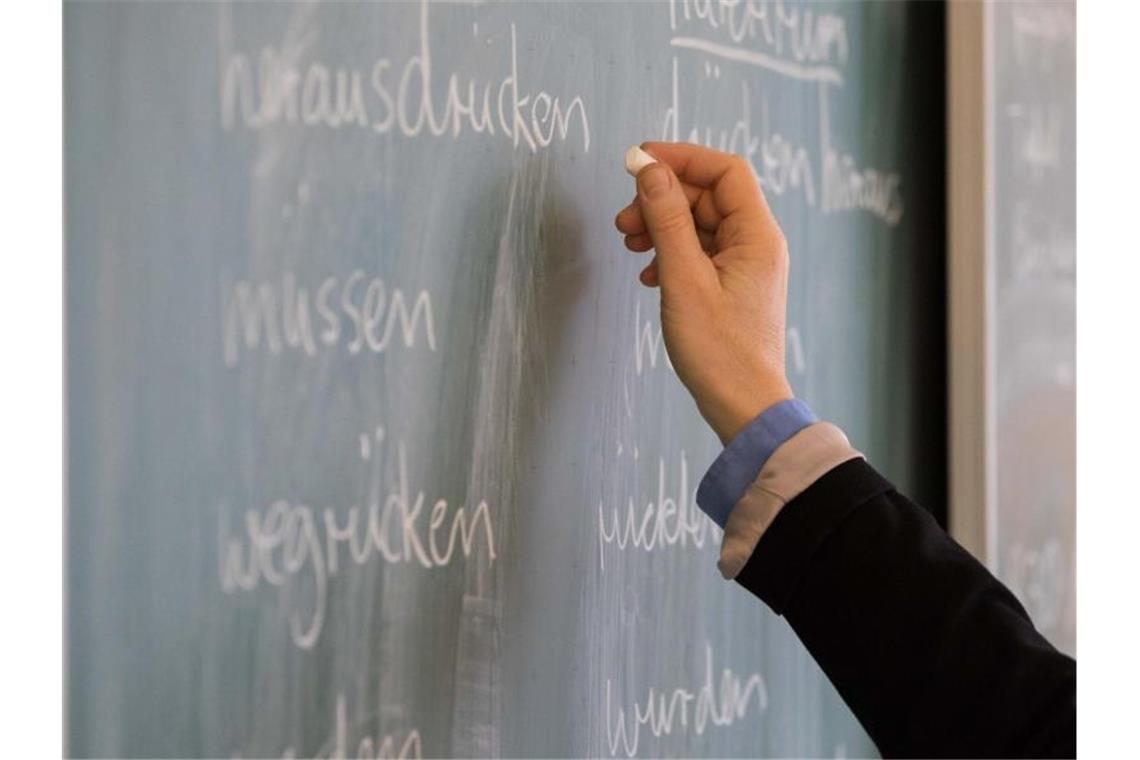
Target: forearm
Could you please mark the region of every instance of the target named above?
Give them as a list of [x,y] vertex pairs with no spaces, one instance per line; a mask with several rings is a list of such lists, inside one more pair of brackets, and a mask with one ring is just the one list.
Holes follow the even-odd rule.
[[910,503],[861,460],[852,460],[831,471],[781,510],[736,579],[786,619],[886,756],[1074,756],[1076,662],[1058,652],[1036,632],[1021,605],[983,566],[949,538],[925,511]]
[[1035,630],[1019,603],[985,568],[949,538],[925,511],[908,501],[870,467],[833,426],[817,422],[789,438],[764,464],[757,478],[738,499],[728,517],[720,568],[786,618],[885,756],[1068,755],[1075,754],[1075,663],[1048,644]]

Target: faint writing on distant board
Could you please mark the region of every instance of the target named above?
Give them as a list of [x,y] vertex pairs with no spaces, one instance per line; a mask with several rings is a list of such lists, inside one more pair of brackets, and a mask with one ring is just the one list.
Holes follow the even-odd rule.
[[1063,556],[1060,542],[1056,539],[1049,539],[1039,547],[1028,546],[1016,541],[1012,542],[1004,551],[1002,558],[1002,574],[1010,588],[1024,605],[1039,629],[1047,631],[1059,625],[1063,615],[1063,604],[1070,575]]
[[590,146],[590,127],[585,103],[580,95],[562,96],[531,89],[518,65],[516,25],[511,23],[509,53],[504,55],[505,73],[490,80],[448,71],[436,72],[431,46],[429,3],[420,3],[419,51],[402,62],[383,57],[375,59],[370,69],[331,67],[316,60],[303,65],[294,56],[272,47],[264,47],[256,57],[237,52],[230,54],[222,67],[220,87],[221,122],[225,130],[240,127],[255,130],[279,124],[338,129],[349,128],[367,129],[379,134],[397,133],[407,137],[428,136],[457,138],[466,133],[499,136],[535,152],[556,142],[576,141],[586,153]]
[[[318,640],[326,622],[330,580],[340,572],[378,557],[386,563],[438,568],[481,551],[492,564],[496,558],[495,539],[490,506],[482,499],[473,507],[454,504],[443,498],[430,499],[422,488],[413,490],[410,484],[407,446],[401,439],[395,442],[393,455],[383,456],[386,434],[380,426],[373,433],[360,435],[359,459],[365,483],[365,503],[339,507],[328,505],[314,507],[289,498],[274,499],[263,508],[246,508],[238,525],[232,526],[224,509],[219,509],[218,556],[221,586],[225,593],[249,592],[266,585],[280,588],[293,642],[301,648],[311,648]],[[381,477],[385,465],[394,470],[394,478]]]

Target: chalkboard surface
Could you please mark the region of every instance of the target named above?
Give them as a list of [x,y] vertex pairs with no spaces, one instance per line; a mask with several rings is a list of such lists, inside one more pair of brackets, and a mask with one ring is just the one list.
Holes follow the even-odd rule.
[[791,243],[789,366],[794,388],[900,486],[939,509],[943,496],[941,31],[938,6],[673,3],[657,4],[279,4],[67,3],[65,11],[67,463],[67,752],[78,756],[868,755],[874,747],[785,623],[715,570],[720,535],[692,501],[698,479],[719,450],[669,366],[661,343],[655,293],[635,283],[641,260],[625,253],[611,219],[634,191],[620,164],[625,148],[646,138],[693,139],[749,156]]
[[992,524],[992,558],[995,571],[1021,599],[1039,629],[1053,644],[1075,656],[1076,648],[1076,7],[1071,2],[993,4],[992,126],[993,146],[994,365],[996,405],[996,501]]

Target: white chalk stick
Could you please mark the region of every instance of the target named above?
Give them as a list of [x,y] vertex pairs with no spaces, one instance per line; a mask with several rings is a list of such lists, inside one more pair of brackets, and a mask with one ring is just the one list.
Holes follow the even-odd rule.
[[636,177],[640,171],[650,164],[656,162],[655,158],[637,146],[633,146],[625,153],[625,166],[626,170],[631,176]]

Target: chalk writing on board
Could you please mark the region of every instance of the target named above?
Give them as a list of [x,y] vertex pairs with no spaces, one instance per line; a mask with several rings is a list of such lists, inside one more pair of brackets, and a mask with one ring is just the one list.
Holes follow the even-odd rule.
[[1031,4],[1011,4],[1008,8],[1013,29],[1013,49],[1019,65],[1038,68],[1046,72],[1053,63],[1048,48],[1074,42],[1076,18],[1071,5],[1064,3],[1036,3]]
[[[69,674],[72,754],[371,756],[607,755],[606,712],[618,756],[635,755],[826,754],[841,739],[854,757],[874,750],[790,635],[762,641],[772,622],[715,577],[720,531],[694,504],[696,482],[719,447],[671,369],[654,293],[644,293],[637,318],[628,283],[610,282],[601,258],[612,240],[595,220],[628,185],[615,171],[616,150],[659,131],[669,107],[679,136],[745,152],[794,241],[824,252],[798,263],[791,314],[807,314],[839,284],[853,293],[834,305],[840,319],[788,324],[788,373],[805,391],[828,380],[811,362],[882,316],[908,313],[918,289],[882,298],[889,282],[909,274],[902,252],[927,242],[920,226],[890,231],[863,209],[827,219],[816,93],[830,94],[831,146],[862,170],[900,167],[916,213],[937,170],[923,155],[915,96],[931,79],[914,62],[913,14],[895,7],[709,0],[567,5],[413,1],[400,3],[197,4],[67,3],[68,126],[79,148],[66,156],[78,193],[69,207],[68,277],[91,286],[69,293],[71,437],[72,560],[74,662]],[[897,351],[879,356],[886,385],[910,384],[913,364]],[[912,423],[907,415],[874,414],[870,437],[883,440]],[[912,452],[888,450],[884,466],[912,474]],[[732,689],[749,693],[745,715],[728,727],[713,720],[736,715]],[[701,603],[702,617],[674,603],[680,590]],[[165,705],[187,705],[172,722],[153,719]],[[708,614],[743,634],[711,635]],[[882,404],[865,382],[851,398]],[[1033,153],[1045,158],[1049,134],[1039,129]],[[785,693],[796,707],[770,726]],[[194,662],[175,662],[189,641]],[[185,340],[157,340],[182,326]],[[763,713],[758,674],[772,705]]]
[[[736,153],[748,159],[766,193],[779,196],[791,191],[799,191],[809,206],[816,204],[816,184],[808,149],[772,129],[766,100],[759,99],[760,125],[754,123],[751,90],[747,82],[740,81],[738,92],[739,112],[732,123],[709,124],[690,117],[684,107],[679,74],[679,61],[675,56],[671,63],[671,100],[663,118],[662,139],[673,141],[686,140],[727,152]],[[694,100],[693,113],[703,113]]]
[[[636,549],[646,552],[672,547],[702,549],[707,545],[716,547],[720,529],[697,508],[689,486],[687,458],[683,449],[679,455],[679,464],[673,482],[664,457],[658,457],[655,499],[639,502],[636,495],[630,495],[624,508],[617,505],[607,506],[603,500],[598,502],[598,540],[600,568],[604,573],[606,552]],[[617,458],[621,459],[623,450],[618,448]]]
[[1061,622],[1063,605],[1070,575],[1062,554],[1062,548],[1059,540],[1050,538],[1037,548],[1018,541],[1011,541],[1001,558],[1002,574],[1010,589],[1024,605],[1038,628],[1044,630],[1052,629]]
[[423,342],[430,351],[436,351],[435,320],[430,291],[422,289],[409,298],[400,287],[390,287],[380,278],[367,276],[363,271],[355,270],[347,278],[327,277],[310,287],[299,286],[292,272],[285,272],[279,282],[240,280],[222,285],[223,337],[224,360],[227,367],[235,367],[243,351],[249,354],[262,350],[274,355],[288,350],[314,357],[321,347],[333,347],[342,343],[349,353],[370,352],[381,353],[388,349],[396,337],[409,349]]
[[605,700],[607,748],[612,757],[622,753],[631,758],[638,753],[642,726],[646,726],[655,737],[665,737],[679,733],[703,734],[709,727],[728,727],[745,717],[752,708],[758,716],[768,711],[769,699],[765,679],[759,671],[743,676],[728,667],[721,668],[718,682],[714,676],[712,645],[705,641],[703,679],[699,685],[683,685],[668,689],[648,688],[644,701],[635,701],[630,709],[614,704],[612,679],[605,680]]
[[[422,736],[418,729],[412,728],[404,732],[389,732],[378,737],[365,733],[357,738],[351,735],[348,721],[346,699],[343,693],[336,694],[335,725],[331,734],[316,752],[301,755],[316,758],[369,758],[399,760],[417,759],[423,757]],[[296,747],[288,746],[281,753],[282,758],[292,758],[298,755]],[[355,742],[355,750],[350,746]],[[242,757],[239,753],[233,757]]]
[[635,342],[634,361],[636,375],[641,376],[644,372],[657,367],[659,360],[672,371],[672,365],[663,343],[663,332],[658,320],[642,316],[641,304],[639,300],[635,306],[635,323],[637,327]]
[[[490,509],[482,500],[470,512],[466,506],[454,506],[441,497],[432,502],[421,488],[413,493],[409,484],[407,448],[402,439],[395,442],[396,483],[382,482],[380,449],[385,437],[383,427],[361,437],[360,460],[365,469],[370,503],[339,509],[328,506],[317,508],[287,499],[276,499],[264,508],[245,509],[235,537],[223,509],[219,510],[219,567],[221,586],[226,594],[257,589],[264,584],[280,588],[288,610],[288,623],[294,644],[309,649],[318,641],[326,619],[329,581],[340,572],[371,561],[376,554],[385,563],[414,565],[427,569],[447,566],[459,555],[465,559],[480,550],[491,563],[496,559],[495,538]],[[305,588],[307,599],[297,599]]]
[[1033,278],[1071,278],[1076,274],[1073,253],[1075,241],[1071,227],[1024,198],[1014,198],[1013,211],[1009,219],[1012,237],[1009,254],[1013,276],[1022,280]]
[[498,135],[534,152],[573,137],[587,153],[590,146],[590,126],[585,103],[581,95],[563,97],[540,90],[527,90],[518,65],[516,24],[510,23],[510,46],[504,61],[508,73],[482,80],[456,72],[434,73],[428,1],[419,3],[419,52],[399,62],[383,56],[374,60],[369,69],[331,66],[317,60],[301,66],[293,55],[265,46],[256,57],[239,52],[231,53],[223,66],[220,85],[221,124],[227,131],[239,126],[256,131],[279,123],[309,127],[369,129],[379,134],[397,133],[406,137],[428,136],[457,138],[464,134]]
[[993,18],[994,57],[987,71],[987,124],[994,146],[987,163],[992,170],[995,202],[991,235],[995,325],[992,331],[994,350],[996,499],[987,512],[990,535],[989,559],[997,574],[1025,607],[1037,627],[1057,648],[1072,654],[1076,645],[1074,433],[1075,425],[1075,199],[1076,8],[1072,2],[995,3]]
[[833,147],[830,120],[830,106],[827,86],[821,83],[818,88],[820,150],[823,157],[822,180],[822,206],[825,213],[858,209],[872,213],[893,228],[902,218],[904,206],[901,190],[901,176],[896,172],[860,166],[853,155]]
[[842,16],[825,10],[819,10],[777,0],[747,0],[743,2],[712,2],[708,0],[669,0],[670,28],[674,32],[694,29],[706,36],[715,36],[735,46],[724,46],[713,40],[698,38],[673,38],[674,46],[682,39],[687,43],[678,46],[694,47],[731,60],[742,60],[796,79],[839,82],[839,72],[831,64],[846,64],[848,57],[848,40],[846,24]]
[[[821,212],[832,213],[855,210],[866,211],[892,227],[898,224],[904,211],[900,173],[863,165],[853,154],[832,145],[828,96],[830,88],[841,88],[849,51],[846,24],[841,15],[778,2],[713,3],[696,0],[672,0],[669,5],[670,30],[687,32],[691,36],[675,35],[669,42],[673,49],[704,58],[707,70],[709,59],[756,69],[818,89],[819,113],[818,169],[805,145],[798,145],[772,128],[766,99],[758,97],[759,128],[753,124],[751,78],[739,80],[740,115],[734,123],[717,126],[692,122],[684,117],[678,75],[678,56],[673,57],[671,104],[664,117],[663,140],[686,139],[747,157],[766,192],[779,197],[790,190],[800,190],[808,206],[816,206],[818,189]],[[715,69],[716,79],[722,75],[719,64]]]
[[1061,110],[1057,104],[1010,102],[1005,109],[1005,114],[1010,123],[1012,139],[1017,145],[1017,155],[1022,165],[1031,170],[1035,178],[1048,170],[1060,170],[1062,157],[1062,126],[1063,122]]
[[861,167],[852,154],[833,148],[829,122],[829,106],[824,86],[820,84],[820,135],[823,160],[822,210],[828,213],[850,210],[863,210],[879,218],[890,227],[897,226],[904,212],[904,205],[901,193],[901,177],[897,172],[885,171],[870,167]]

